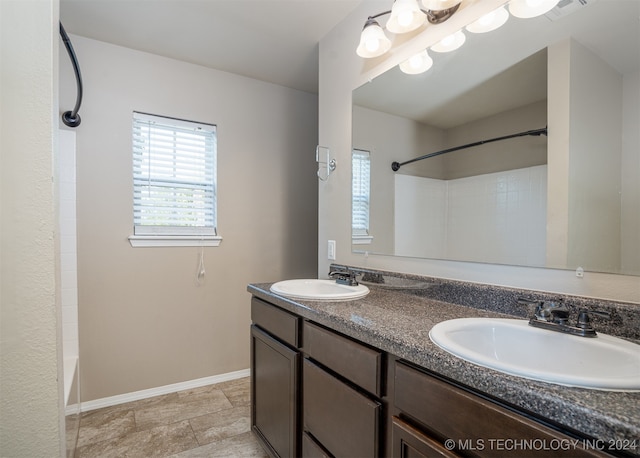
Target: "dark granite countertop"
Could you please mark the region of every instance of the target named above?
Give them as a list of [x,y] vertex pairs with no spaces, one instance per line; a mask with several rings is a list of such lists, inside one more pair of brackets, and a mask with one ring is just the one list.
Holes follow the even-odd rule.
[[455,318],[482,317],[514,318],[513,312],[503,313],[451,303],[417,294],[415,290],[368,284],[371,292],[364,298],[352,301],[329,302],[292,300],[270,293],[271,283],[249,285],[247,289],[252,294],[308,319],[385,351],[480,392],[594,438],[617,445],[616,449],[640,457],[640,393],[602,391],[568,387],[516,377],[472,364],[447,353],[431,342],[428,335],[431,328],[439,322]]

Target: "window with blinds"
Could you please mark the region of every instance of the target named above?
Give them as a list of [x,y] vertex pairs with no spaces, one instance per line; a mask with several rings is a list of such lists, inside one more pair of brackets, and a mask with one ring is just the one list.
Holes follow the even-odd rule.
[[369,236],[369,231],[370,186],[370,153],[367,151],[355,149],[352,152],[352,236]]
[[134,112],[133,121],[134,235],[199,236],[216,236],[216,126],[176,119]]

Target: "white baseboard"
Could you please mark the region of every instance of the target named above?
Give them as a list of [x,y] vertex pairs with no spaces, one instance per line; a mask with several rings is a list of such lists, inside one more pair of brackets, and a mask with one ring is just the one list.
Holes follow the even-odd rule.
[[[238,371],[207,377],[192,380],[134,392],[88,401],[80,403],[80,412],[84,412],[101,408],[112,406],[156,396],[200,387],[246,377],[250,375],[250,368]],[[78,412],[77,405],[68,405],[65,412],[74,413]]]

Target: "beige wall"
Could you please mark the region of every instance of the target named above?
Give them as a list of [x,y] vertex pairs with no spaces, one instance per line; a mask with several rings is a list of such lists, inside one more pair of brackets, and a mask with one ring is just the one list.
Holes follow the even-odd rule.
[[[327,239],[337,240],[337,262],[359,266],[377,268],[478,282],[630,301],[640,302],[640,292],[638,286],[638,277],[587,272],[583,278],[577,278],[573,271],[516,267],[370,255],[366,256],[351,253],[350,232],[350,171],[348,167],[339,167],[328,182],[319,184],[319,273],[326,272],[329,264],[326,254]],[[368,80],[398,63],[476,18],[505,2],[501,0],[487,0],[482,2],[477,2],[460,11],[444,24],[428,28],[412,41],[404,43],[392,51],[388,58],[379,58],[372,61],[363,61],[354,52],[364,20],[368,16],[385,10],[389,2],[370,1],[363,4],[321,41],[320,50],[319,142],[331,148],[335,154],[338,164],[348,164],[351,147],[351,91]]]
[[[316,277],[317,197],[314,150],[317,143],[317,96],[230,74],[71,35],[85,81],[85,95],[81,114],[83,121],[77,132],[77,182],[79,325],[82,401],[86,401],[249,368],[250,295],[246,292],[247,283],[275,281],[286,278]],[[133,110],[216,124],[218,136],[218,228],[223,240],[220,246],[205,248],[206,279],[201,286],[195,285],[199,248],[132,248],[127,239],[133,228],[132,195],[131,119]],[[61,106],[73,106],[76,86],[69,64],[61,61]]]
[[59,295],[56,290],[57,256],[55,234],[55,195],[53,177],[54,153],[57,147],[54,128],[58,105],[57,92],[58,1],[4,1],[0,2],[0,60],[1,64],[0,89],[0,228],[1,234],[0,261],[0,457],[50,457],[64,454],[64,427],[61,423],[62,401],[61,355],[58,351],[59,323]]

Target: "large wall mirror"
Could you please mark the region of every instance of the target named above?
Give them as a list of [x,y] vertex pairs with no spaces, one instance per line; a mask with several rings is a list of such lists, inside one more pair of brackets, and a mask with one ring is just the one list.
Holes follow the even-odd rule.
[[[420,75],[406,75],[396,67],[353,91],[353,121],[352,138],[354,154],[368,151],[370,182],[367,222],[362,222],[362,188],[357,190],[359,228],[353,232],[352,252],[553,268],[640,275],[640,3],[636,0],[598,0],[587,3],[566,0],[545,16],[525,20],[511,17],[501,29],[483,35],[466,32],[467,42],[455,52],[433,55],[433,68]],[[391,164],[462,145],[547,127],[548,135],[523,136],[451,152],[401,166],[393,172]]]

